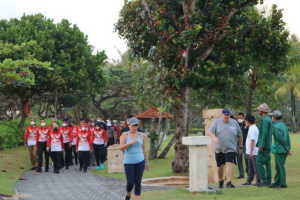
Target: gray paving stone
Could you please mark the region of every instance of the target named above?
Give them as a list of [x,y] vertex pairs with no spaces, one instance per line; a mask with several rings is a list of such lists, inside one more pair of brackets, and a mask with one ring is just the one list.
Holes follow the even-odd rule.
[[[41,173],[36,173],[35,171],[31,171],[27,173],[22,177],[27,180],[19,180],[15,188],[18,197],[22,200],[86,200],[119,200],[123,199],[126,191],[126,182],[120,179],[93,175],[88,169],[88,173],[79,172],[78,166],[71,166],[69,170],[63,169],[60,172],[60,174],[54,174],[50,169],[50,172],[46,173],[44,171]],[[161,190],[170,190],[175,188],[169,187],[156,187],[142,186],[142,192]]]

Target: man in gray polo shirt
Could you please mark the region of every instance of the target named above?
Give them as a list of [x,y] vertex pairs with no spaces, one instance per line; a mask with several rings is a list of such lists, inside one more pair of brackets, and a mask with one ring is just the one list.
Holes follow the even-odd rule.
[[231,183],[233,176],[233,163],[235,159],[237,144],[239,143],[238,153],[241,154],[243,150],[243,139],[242,132],[239,125],[236,120],[230,118],[230,110],[226,108],[222,110],[222,117],[214,121],[212,125],[209,129],[207,135],[212,137],[212,139],[216,144],[215,156],[216,158],[218,175],[219,179],[219,188],[223,188],[224,182],[223,178],[224,176],[224,165],[226,165],[227,188],[234,188],[235,186]]

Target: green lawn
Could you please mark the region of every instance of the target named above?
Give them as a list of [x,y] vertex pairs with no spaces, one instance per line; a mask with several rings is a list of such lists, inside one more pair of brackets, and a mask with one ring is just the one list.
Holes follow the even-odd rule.
[[[234,200],[246,199],[265,200],[265,199],[272,200],[279,199],[283,200],[288,199],[299,199],[299,193],[298,189],[300,186],[300,168],[299,170],[300,162],[298,156],[300,153],[300,134],[291,134],[292,148],[292,156],[287,158],[286,165],[287,179],[288,189],[284,189],[278,190],[266,188],[260,188],[251,186],[247,187],[231,189],[223,189],[220,194],[212,194],[190,193],[186,189],[182,188],[178,188],[174,190],[168,191],[164,191],[146,192],[142,193],[142,200],[165,200],[174,199],[179,200],[192,199],[202,199],[206,200],[211,199]],[[158,159],[149,161],[150,165],[150,170],[145,172],[143,178],[148,178],[166,176],[174,175],[171,168],[171,164],[174,158],[174,150],[172,146],[171,150],[165,159],[159,160]],[[125,174],[108,174],[106,170],[100,170],[98,171],[93,171],[93,173],[102,175],[107,176],[125,179]],[[246,179],[237,179],[238,173],[237,167],[235,167],[234,178],[233,182],[236,186],[246,181]],[[272,173],[274,178],[275,170],[275,161],[272,154]],[[164,142],[163,147],[166,145],[171,138],[169,135],[167,141]],[[149,143],[146,147],[149,148]]]
[[5,150],[0,151],[0,194],[13,195],[15,194],[14,187],[17,182],[21,176],[31,168],[28,150],[23,147],[17,147],[17,148]]
[[[173,147],[171,147],[171,148],[165,159],[157,159],[151,160],[149,161],[150,169],[149,171],[145,171],[143,177],[144,178],[162,177],[167,176],[173,176],[171,164],[174,159],[174,152],[175,152]],[[103,170],[94,170],[93,173],[99,175],[112,177],[124,179],[125,180],[126,178],[124,173],[113,173],[111,174],[107,173],[107,163],[105,163],[105,169]],[[171,139],[172,135],[168,136],[166,142],[165,140],[160,151],[158,151],[158,156],[160,153],[165,147],[168,144]],[[146,144],[146,148],[149,153],[150,144],[148,141]],[[192,136],[197,136],[197,134],[196,134]],[[188,172],[187,174],[184,175],[188,175]]]
[[[190,193],[183,188],[179,188],[171,191],[164,191],[146,192],[142,193],[142,199],[147,200],[155,200],[174,199],[178,200],[193,199],[214,199],[231,200],[250,199],[261,200],[266,199],[270,200],[275,199],[299,199],[299,193],[298,189],[300,186],[300,172],[299,168],[300,162],[299,158],[297,157],[300,153],[300,134],[292,134],[291,136],[292,146],[292,156],[287,159],[286,165],[288,189],[283,189],[279,190],[264,188],[252,187],[254,186],[232,189],[226,189],[222,190],[221,194],[208,194]],[[20,177],[30,169],[30,161],[27,149],[23,147],[19,147],[14,149],[0,151],[0,193],[10,195],[14,195],[14,187]],[[158,159],[149,161],[150,165],[150,170],[145,172],[143,178],[157,177],[174,175],[171,168],[171,164],[174,158],[174,150],[173,147],[165,159]],[[125,174],[107,174],[107,166],[105,170],[93,171],[93,173],[97,174],[125,179]],[[237,168],[236,166],[233,183],[238,185],[246,181],[246,179],[239,180],[235,178],[238,176]],[[275,171],[274,158],[272,157],[272,171],[274,176]],[[169,135],[167,141],[164,142],[162,149],[166,146],[171,137]],[[149,148],[149,142],[146,147]],[[2,172],[4,170],[7,172]]]

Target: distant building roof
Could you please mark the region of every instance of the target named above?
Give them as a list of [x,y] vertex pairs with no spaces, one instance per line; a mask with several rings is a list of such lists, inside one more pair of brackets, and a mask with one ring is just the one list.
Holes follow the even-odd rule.
[[[151,119],[154,114],[155,118],[159,118],[159,112],[157,108],[153,107],[152,107],[148,109],[142,113],[134,116],[139,119]],[[174,116],[170,114],[166,113],[163,113],[162,118],[167,118],[167,116],[170,118],[174,118]]]

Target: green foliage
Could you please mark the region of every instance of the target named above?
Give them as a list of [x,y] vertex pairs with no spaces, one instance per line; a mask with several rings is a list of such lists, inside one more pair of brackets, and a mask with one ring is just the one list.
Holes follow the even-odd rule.
[[[36,59],[43,62],[51,62],[51,67],[55,70],[51,71],[43,69],[32,69],[32,71],[35,76],[35,85],[28,90],[28,88],[23,89],[10,87],[5,88],[5,93],[24,94],[29,98],[36,94],[39,95],[46,92],[52,92],[57,91],[61,93],[71,93],[77,90],[89,90],[94,87],[98,87],[102,85],[103,80],[102,73],[102,68],[105,62],[106,58],[105,52],[98,52],[94,55],[92,54],[92,50],[87,40],[87,36],[75,25],[72,25],[69,21],[64,19],[59,24],[54,24],[53,19],[48,19],[41,14],[37,14],[35,15],[23,15],[21,19],[1,20],[0,23],[0,39],[6,42],[16,44],[21,44],[32,40],[36,41],[36,48],[30,49],[30,53],[35,55]],[[20,55],[16,54],[10,57],[13,59],[19,59]]]
[[299,60],[300,52],[300,42],[297,36],[293,34],[290,40],[291,48],[288,55],[289,62],[287,63],[290,68],[282,75],[279,75],[277,79],[275,80],[274,85],[274,86],[277,90],[275,96],[276,99],[285,95],[290,91],[292,90],[294,95],[299,99],[300,99],[300,64]]
[[157,143],[159,139],[159,135],[157,134],[155,130],[151,130],[149,136],[148,134],[148,138],[150,138],[150,142],[153,144],[156,144]]
[[0,121],[0,149],[1,149],[13,148],[18,146],[22,143],[23,145],[25,128],[18,128],[19,120],[14,120],[12,121]]
[[[32,68],[38,68],[51,69],[49,67],[50,63],[43,63],[33,58],[34,56],[29,53],[28,50],[36,47],[36,42],[32,41],[27,42],[20,45],[16,45],[8,43],[4,44],[2,40],[0,40],[0,88],[11,85],[18,86],[25,86],[29,87],[35,83],[35,76],[32,71]],[[22,59],[15,60],[6,57],[11,57],[16,54],[23,54]]]
[[[30,118],[27,118],[23,127],[21,128],[18,127],[20,120],[2,121],[0,121],[0,150],[3,149],[8,149],[16,147],[24,144],[24,138],[25,128],[30,125]],[[44,120],[46,121],[46,126],[50,126],[51,124],[51,119],[49,118]],[[40,120],[36,118],[36,122],[37,126],[40,126]],[[61,120],[58,120],[59,123],[62,124]]]
[[[116,30],[120,36],[127,40],[134,54],[150,60],[154,65],[151,78],[167,88],[179,88],[183,85],[189,85],[194,88],[214,86],[217,81],[218,85],[228,82],[228,76],[232,71],[237,72],[233,68],[233,62],[229,65],[223,62],[223,58],[219,54],[217,64],[214,59],[205,63],[201,63],[209,56],[211,51],[216,45],[221,44],[224,37],[231,37],[233,41],[232,28],[227,23],[229,12],[236,7],[241,6],[238,10],[254,1],[249,1],[244,5],[245,1],[232,1],[232,5],[227,2],[211,1],[206,6],[204,1],[192,1],[188,2],[182,1],[164,1],[133,1],[129,2],[125,5],[120,13],[120,18],[116,26]],[[223,77],[215,78],[216,74],[225,76]],[[244,21],[240,21],[238,25]],[[231,56],[234,57],[234,52]]]

